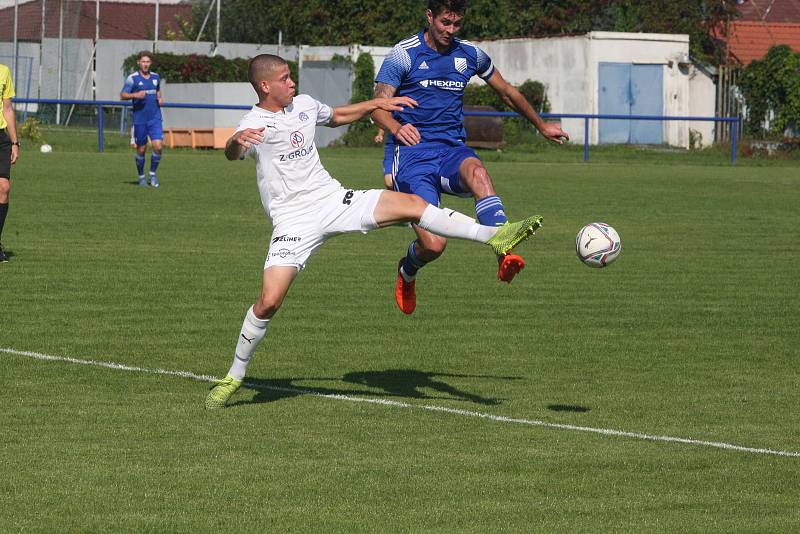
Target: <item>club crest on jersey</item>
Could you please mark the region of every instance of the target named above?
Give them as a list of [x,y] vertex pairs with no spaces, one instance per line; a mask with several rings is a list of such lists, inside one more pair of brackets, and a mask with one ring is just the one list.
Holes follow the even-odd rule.
[[300,148],[304,146],[305,140],[303,134],[299,131],[295,131],[289,134],[289,138],[291,145],[295,148]]
[[454,58],[455,69],[461,73],[464,73],[467,69],[467,62],[466,58],[464,58],[456,57],[457,58]]
[[308,115],[304,112],[301,112],[299,115],[299,119],[304,122],[308,120],[309,119]]

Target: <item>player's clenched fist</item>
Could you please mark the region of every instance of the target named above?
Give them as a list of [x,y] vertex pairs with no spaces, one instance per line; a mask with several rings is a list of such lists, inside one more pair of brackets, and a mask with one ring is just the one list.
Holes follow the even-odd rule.
[[248,128],[237,133],[234,137],[235,141],[246,149],[253,145],[257,145],[263,142],[265,137],[263,133],[266,128],[263,127],[259,128]]

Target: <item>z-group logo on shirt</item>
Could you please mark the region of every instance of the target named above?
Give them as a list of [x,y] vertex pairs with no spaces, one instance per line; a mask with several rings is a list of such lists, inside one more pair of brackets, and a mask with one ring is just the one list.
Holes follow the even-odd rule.
[[289,138],[291,145],[295,148],[299,148],[303,147],[305,142],[303,134],[299,131],[295,131],[289,134]]

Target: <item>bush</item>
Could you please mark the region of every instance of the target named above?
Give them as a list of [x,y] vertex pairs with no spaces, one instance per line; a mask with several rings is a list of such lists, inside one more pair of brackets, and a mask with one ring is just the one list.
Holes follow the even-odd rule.
[[[167,53],[154,53],[150,56],[153,62],[152,70],[160,75],[162,79],[172,83],[225,82],[248,82],[248,60],[243,58],[228,59],[220,56],[209,56],[197,54],[182,55]],[[133,54],[124,60],[122,69],[125,74],[133,73],[138,69],[137,62],[137,55]],[[298,73],[297,62],[289,61],[289,66],[291,74],[293,80],[298,84]]]
[[[464,105],[475,106],[490,106],[499,111],[512,111],[493,89],[488,85],[479,85],[471,84],[466,87],[464,98]],[[541,82],[529,80],[527,80],[517,88],[520,92],[538,113],[547,113],[550,109],[550,104],[546,97],[545,87]]]
[[32,141],[33,143],[42,144],[46,142],[40,130],[41,123],[37,118],[31,117],[20,125],[19,130],[19,136],[20,138]]

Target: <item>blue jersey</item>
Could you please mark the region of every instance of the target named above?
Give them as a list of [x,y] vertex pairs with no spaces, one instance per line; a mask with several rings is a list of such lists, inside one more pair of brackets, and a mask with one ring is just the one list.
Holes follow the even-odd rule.
[[[464,40],[456,39],[448,52],[443,54],[429,47],[424,40],[424,31],[398,43],[384,61],[375,80],[397,88],[396,96],[408,96],[418,102],[418,107],[393,113],[393,117],[402,124],[412,123],[421,134],[421,143],[436,142],[454,145],[463,144],[467,136],[463,124],[463,96],[467,84],[474,74],[487,81],[495,71],[492,62],[486,53],[474,44]],[[389,142],[394,143],[393,137]]]
[[137,71],[127,77],[124,87],[122,91],[126,93],[135,93],[144,90],[146,94],[144,99],[133,99],[133,120],[134,124],[144,124],[154,120],[161,120],[161,111],[158,101],[158,92],[160,89],[160,76],[152,71],[146,79],[141,73]]

